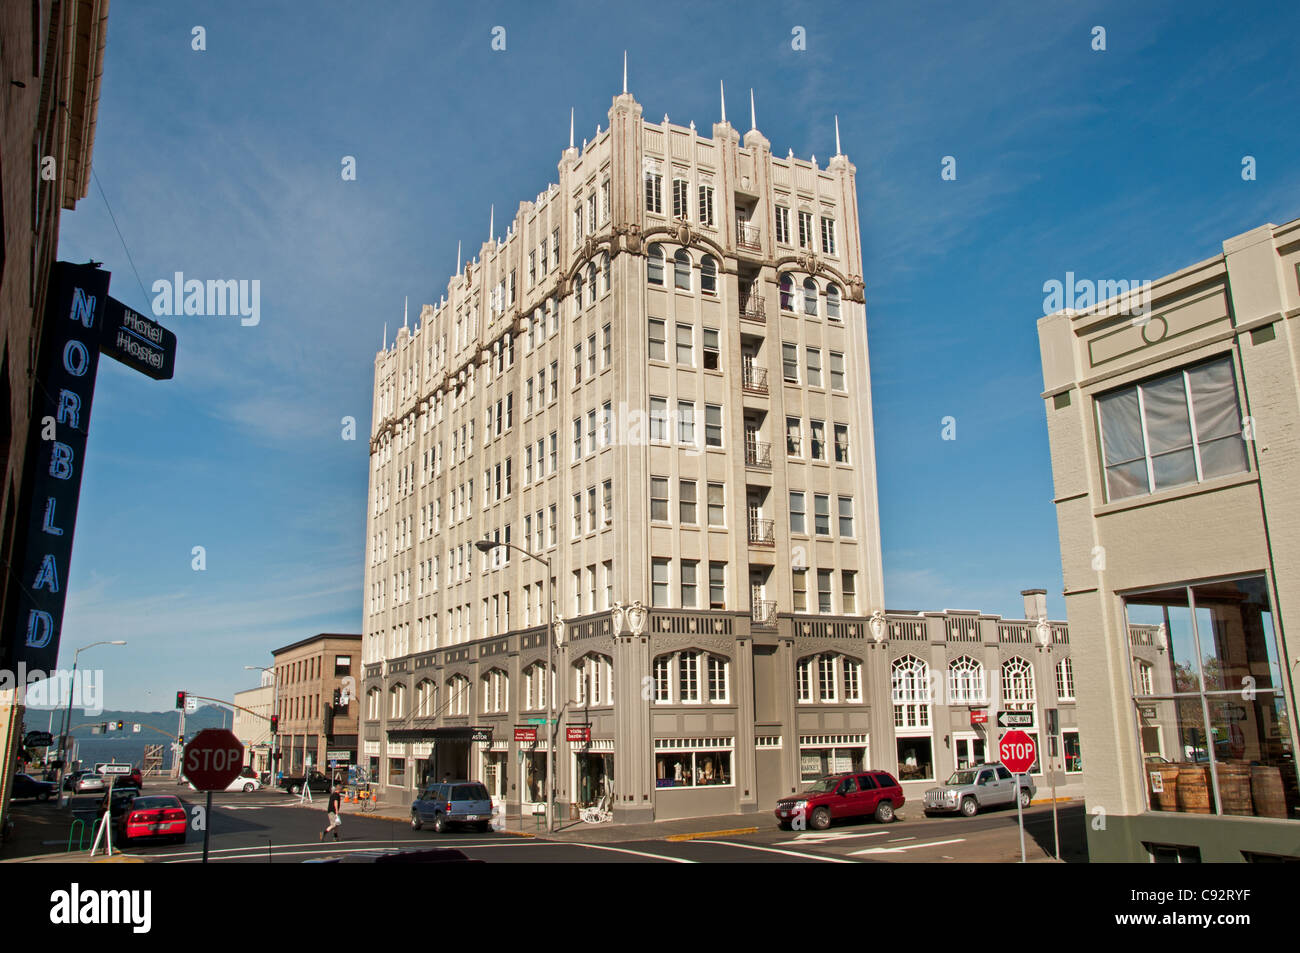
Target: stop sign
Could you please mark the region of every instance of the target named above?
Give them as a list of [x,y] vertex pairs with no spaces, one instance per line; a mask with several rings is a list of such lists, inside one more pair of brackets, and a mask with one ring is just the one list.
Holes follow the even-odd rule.
[[1036,748],[1032,737],[1021,730],[1012,730],[1005,734],[999,743],[999,757],[1003,765],[1014,774],[1026,773],[1036,761]]
[[230,730],[213,728],[201,731],[186,745],[183,753],[182,768],[185,777],[200,791],[224,791],[234,779],[239,776],[243,766],[244,746]]

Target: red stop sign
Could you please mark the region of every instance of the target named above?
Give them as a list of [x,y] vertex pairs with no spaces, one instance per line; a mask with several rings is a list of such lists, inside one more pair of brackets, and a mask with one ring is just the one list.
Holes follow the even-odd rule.
[[243,766],[244,746],[231,731],[224,729],[205,729],[197,734],[184,748],[182,764],[183,774],[198,791],[224,791],[234,779],[239,776]]
[[1018,730],[1011,730],[1004,735],[999,744],[999,758],[1003,765],[1014,774],[1026,773],[1036,761],[1036,749],[1033,738],[1025,732]]

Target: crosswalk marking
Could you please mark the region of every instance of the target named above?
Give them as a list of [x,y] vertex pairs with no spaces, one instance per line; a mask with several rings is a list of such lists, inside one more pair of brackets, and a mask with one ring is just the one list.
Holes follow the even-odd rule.
[[944,845],[964,842],[964,838],[953,839],[913,844],[901,845],[897,847],[885,847],[869,848],[852,852],[853,855],[899,853],[909,850]]

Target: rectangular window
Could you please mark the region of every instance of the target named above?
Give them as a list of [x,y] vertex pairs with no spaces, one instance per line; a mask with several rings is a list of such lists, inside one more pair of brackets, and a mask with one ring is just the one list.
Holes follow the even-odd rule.
[[810,387],[822,387],[821,364],[821,352],[819,348],[814,348],[808,347],[806,351],[807,373],[807,382]]
[[842,593],[842,610],[844,614],[851,615],[856,613],[856,573],[852,571],[841,571]]
[[691,525],[697,524],[697,483],[693,480],[679,480],[679,523]]
[[815,531],[818,536],[831,536],[830,526],[829,496],[824,494],[815,494]]
[[669,560],[665,559],[653,558],[652,563],[652,607],[669,607]]
[[725,586],[726,564],[722,562],[709,562],[709,609],[726,609]]
[[588,336],[587,347],[587,374],[589,378],[594,377],[597,370],[596,334],[593,333]]
[[613,561],[604,561],[602,565],[604,582],[604,603],[603,608],[608,609],[612,607],[613,603]]
[[1082,773],[1082,763],[1080,741],[1080,733],[1076,731],[1062,731],[1062,743],[1064,759],[1064,768],[1066,773],[1071,774]]
[[678,442],[691,445],[695,444],[695,407],[693,402],[679,401],[677,406],[678,420]]
[[693,349],[693,327],[690,325],[676,324],[676,361],[679,365],[694,366]]
[[799,247],[812,248],[812,240],[813,216],[811,212],[805,211],[799,211],[798,215],[799,241]]
[[834,424],[834,444],[835,462],[847,465],[850,461],[849,448],[849,429],[847,424],[838,424]]
[[826,455],[824,426],[824,421],[816,420],[810,420],[810,441],[811,459],[818,460],[826,460]]
[[786,417],[786,426],[787,456],[798,457],[802,456],[801,417]]
[[706,404],[705,437],[705,447],[723,447],[723,422],[722,407],[718,405]]
[[550,369],[550,383],[549,402],[555,402],[558,398],[558,360],[551,362]]
[[854,538],[854,526],[853,501],[851,497],[839,496],[838,501],[838,529],[840,538]]
[[601,199],[600,203],[601,207],[601,220],[604,224],[609,221],[611,213],[611,181],[607,178],[601,184],[600,191]]
[[575,538],[582,536],[582,496],[581,492],[572,494],[572,536]]
[[549,545],[553,547],[557,544],[558,512],[558,504],[551,504],[549,508],[549,536],[548,534]]
[[652,396],[650,400],[650,442],[668,442],[668,403],[666,399]]
[[824,254],[831,255],[836,255],[835,220],[831,217],[821,216],[821,225],[822,249]]
[[721,527],[725,526],[725,483],[708,483],[707,491],[708,526]]
[[605,480],[602,485],[602,522],[604,526],[610,526],[613,522],[613,497],[612,480]]
[[791,344],[782,344],[783,379],[786,383],[799,384],[799,366],[797,345]]
[[[597,508],[597,491],[595,487],[590,487],[587,491],[587,526],[588,532],[594,532],[596,528]],[[594,587],[594,578],[593,579],[593,589]],[[594,570],[592,574],[594,576]]]
[[714,187],[709,184],[703,184],[698,187],[699,207],[699,220],[702,225],[711,226],[715,225],[714,212]]
[[669,481],[667,477],[651,476],[650,481],[650,520],[665,522],[669,521]]
[[666,361],[666,326],[664,320],[652,318],[648,322],[648,354],[650,360]]
[[601,447],[607,447],[613,445],[613,422],[612,403],[607,401],[602,405],[601,412]]
[[688,184],[685,179],[673,178],[673,218],[685,218],[688,214]]
[[598,216],[597,197],[596,193],[592,193],[587,198],[588,220],[588,231],[593,234],[597,228]]
[[680,701],[684,703],[695,703],[700,701],[699,688],[699,653],[693,652],[684,652],[679,655],[679,685]]
[[842,392],[846,391],[846,380],[844,354],[830,350],[830,383],[833,390]]
[[720,340],[719,333],[716,329],[703,328],[703,367],[707,370],[718,370],[720,366]]
[[790,530],[792,534],[806,534],[806,510],[805,493],[800,491],[790,491],[789,498]]
[[792,584],[793,600],[792,607],[794,612],[807,612],[807,569],[797,568],[792,570]]
[[579,385],[582,380],[582,346],[580,342],[574,346],[573,351],[572,380],[573,386]]
[[597,414],[595,410],[590,410],[587,415],[587,453],[592,454],[596,452],[597,448]]
[[790,244],[790,209],[779,205],[775,207],[776,218],[775,216],[776,242],[783,244]]
[[612,330],[609,324],[603,326],[602,331],[602,360],[601,365],[602,369],[610,366],[612,353]]
[[681,608],[695,608],[698,604],[698,562],[693,560],[681,560],[681,577],[680,584]]
[[1242,419],[1231,358],[1227,356],[1097,397],[1096,403],[1109,500],[1116,500],[1201,481],[1249,469],[1241,425]]
[[582,453],[582,422],[580,417],[574,417],[573,422],[572,461],[576,462],[581,459]]
[[818,588],[818,612],[828,614],[833,611],[831,590],[832,572],[828,570],[818,570],[817,574]]
[[662,175],[652,171],[646,170],[644,186],[645,192],[645,207],[647,211],[661,215],[663,210],[662,199]]

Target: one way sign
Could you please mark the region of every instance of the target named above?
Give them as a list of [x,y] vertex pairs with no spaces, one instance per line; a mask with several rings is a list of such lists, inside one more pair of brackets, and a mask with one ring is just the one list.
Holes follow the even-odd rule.
[[1033,712],[1007,711],[999,711],[997,718],[997,722],[998,726],[1003,728],[1024,727],[1031,727],[1034,722]]

